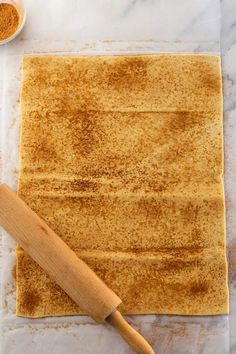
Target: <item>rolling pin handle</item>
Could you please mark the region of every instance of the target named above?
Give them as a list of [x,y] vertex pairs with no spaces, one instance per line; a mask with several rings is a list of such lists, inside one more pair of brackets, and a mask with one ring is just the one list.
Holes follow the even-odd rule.
[[123,338],[136,353],[141,354],[155,354],[153,350],[147,341],[132,327],[131,327],[118,310],[116,310],[107,317],[106,320],[109,324],[115,328]]

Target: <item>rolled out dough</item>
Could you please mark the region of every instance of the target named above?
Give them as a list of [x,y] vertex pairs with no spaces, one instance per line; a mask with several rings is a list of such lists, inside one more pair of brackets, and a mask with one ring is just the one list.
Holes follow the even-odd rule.
[[[19,194],[78,255],[123,299],[122,312],[132,314],[154,313],[161,314],[203,315],[228,313],[227,266],[226,262],[224,200],[222,177],[223,169],[222,90],[220,60],[218,56],[196,55],[150,55],[145,56],[70,57],[66,56],[28,56],[23,58],[21,102],[21,132]],[[17,315],[32,317],[79,314],[81,310],[69,298],[21,248],[17,247]]]

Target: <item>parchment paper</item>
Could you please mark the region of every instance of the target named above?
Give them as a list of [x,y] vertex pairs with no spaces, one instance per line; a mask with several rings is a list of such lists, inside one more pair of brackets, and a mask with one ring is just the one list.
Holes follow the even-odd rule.
[[[78,54],[82,55],[107,54],[176,52],[183,53],[204,53],[219,54],[220,42],[220,5],[218,0],[184,0],[180,1],[172,0],[135,0],[115,2],[111,0],[72,0],[68,1],[52,0],[45,2],[33,0],[26,0],[26,6],[28,19],[24,31],[16,41],[5,46],[2,53],[3,69],[3,83],[1,131],[2,171],[2,181],[16,189],[18,173],[19,111],[20,63],[22,54]],[[2,298],[1,321],[2,331],[1,354],[65,354],[122,354],[131,353],[130,349],[110,327],[97,325],[87,317],[69,317],[37,319],[16,318],[15,313],[15,264],[14,243],[10,237],[3,232],[2,249]],[[129,320],[152,344],[156,353],[175,354],[201,353],[206,354],[229,354],[229,316],[195,317],[165,316],[129,316]],[[226,155],[231,152],[231,147],[226,144]],[[228,131],[229,137],[233,133]]]

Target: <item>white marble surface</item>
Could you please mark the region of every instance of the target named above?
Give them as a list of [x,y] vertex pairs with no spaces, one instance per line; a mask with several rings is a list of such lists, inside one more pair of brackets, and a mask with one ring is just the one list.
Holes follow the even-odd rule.
[[[27,22],[24,31],[16,41],[0,48],[0,62],[4,69],[0,78],[0,90],[3,89],[3,100],[0,106],[1,111],[0,132],[2,156],[2,180],[16,188],[18,169],[18,158],[19,107],[18,100],[19,95],[20,61],[21,55],[27,53],[47,54],[51,53],[62,54],[93,54],[173,52],[219,53],[221,45],[224,82],[225,152],[225,188],[226,196],[228,248],[231,312],[230,316],[201,317],[153,316],[130,317],[131,322],[135,324],[153,345],[157,354],[236,354],[236,217],[236,143],[236,61],[234,60],[236,52],[236,0],[185,0],[121,0],[117,1],[107,0],[49,0],[45,2],[37,0],[26,0]],[[15,243],[5,234],[1,250],[3,254],[2,290],[3,306],[1,312],[1,319],[3,334],[0,354],[55,354],[67,353],[92,354],[124,354],[132,352],[109,327],[95,326],[92,320],[83,317],[37,320],[30,320],[14,317],[14,280],[11,274],[15,261],[13,249]],[[220,4],[221,5],[222,21],[220,17]]]
[[225,155],[225,188],[226,200],[227,222],[227,235],[228,255],[229,273],[230,295],[230,307],[231,305],[229,320],[230,354],[236,354],[236,348],[236,270],[236,192],[236,108],[236,30],[236,2],[233,0],[223,0],[221,4],[222,8],[221,42],[222,60],[222,65],[224,84],[224,112],[225,150],[228,152]]

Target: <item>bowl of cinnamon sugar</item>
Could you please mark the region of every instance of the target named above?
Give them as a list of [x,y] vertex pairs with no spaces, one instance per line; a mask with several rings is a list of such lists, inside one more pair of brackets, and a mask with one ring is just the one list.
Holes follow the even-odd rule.
[[26,17],[26,14],[25,9],[23,5],[23,1],[18,0],[14,1],[6,0],[8,1],[0,1],[0,45],[8,42],[14,39],[21,31],[24,26]]

